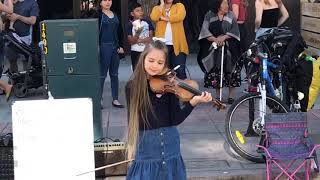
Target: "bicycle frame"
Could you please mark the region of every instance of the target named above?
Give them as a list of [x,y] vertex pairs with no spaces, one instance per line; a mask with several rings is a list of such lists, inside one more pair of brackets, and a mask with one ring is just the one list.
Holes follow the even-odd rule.
[[[260,70],[259,75],[260,73],[260,80],[258,84],[258,92],[261,93],[261,100],[259,100],[259,116],[261,119],[260,125],[255,128],[261,132],[263,132],[264,128],[265,119],[267,103],[266,100],[267,92],[272,96],[276,96],[272,80],[269,73],[269,69],[275,69],[279,67],[280,66],[271,62],[268,56],[269,53],[263,53],[263,46],[267,46],[262,42],[259,43],[253,43],[245,55],[248,57],[252,57],[252,53],[251,48],[253,47],[257,47],[258,53],[253,57],[255,58],[259,58],[259,62]],[[249,110],[253,110],[250,108],[255,108],[251,105],[249,105]],[[279,73],[280,77],[281,79],[281,73]],[[282,87],[281,86],[280,84],[280,90]]]
[[270,76],[268,71],[268,67],[275,68],[276,68],[279,66],[271,62],[269,62],[268,55],[266,54],[259,53],[259,55],[258,55],[262,61],[262,67],[261,76],[262,78],[260,83],[258,83],[258,90],[261,94],[261,99],[259,102],[259,114],[261,118],[261,125],[264,125],[265,121],[266,109],[266,100],[267,90],[273,96],[275,96],[274,86],[273,86],[271,77]]

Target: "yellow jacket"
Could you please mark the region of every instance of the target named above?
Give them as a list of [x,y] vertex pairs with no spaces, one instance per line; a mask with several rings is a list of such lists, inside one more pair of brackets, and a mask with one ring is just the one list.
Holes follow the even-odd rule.
[[[171,6],[170,13],[169,22],[171,23],[172,31],[172,36],[173,44],[175,55],[179,55],[180,52],[182,52],[189,55],[189,51],[187,42],[184,29],[183,22],[184,19],[186,15],[186,11],[184,5],[181,3],[176,3]],[[160,16],[165,16],[165,11],[163,8],[161,11],[159,6],[155,6],[152,10],[151,14],[150,15],[151,20],[155,22],[156,23],[155,36],[155,37],[159,37],[164,38],[166,29],[167,22],[165,21],[160,20]]]

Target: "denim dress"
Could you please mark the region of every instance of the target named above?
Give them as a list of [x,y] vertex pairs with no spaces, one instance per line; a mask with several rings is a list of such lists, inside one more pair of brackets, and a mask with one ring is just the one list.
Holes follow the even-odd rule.
[[148,130],[139,132],[139,138],[137,147],[136,152],[135,160],[129,168],[128,173],[126,179],[129,180],[186,180],[186,172],[184,163],[181,155],[180,148],[180,139],[178,131],[176,126],[170,126],[168,127],[163,127],[156,129]]

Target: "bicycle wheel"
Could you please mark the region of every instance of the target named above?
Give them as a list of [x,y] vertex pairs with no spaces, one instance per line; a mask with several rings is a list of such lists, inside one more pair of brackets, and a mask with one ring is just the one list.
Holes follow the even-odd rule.
[[[252,93],[243,96],[236,100],[231,106],[228,111],[225,122],[225,129],[227,140],[229,144],[233,149],[237,153],[242,157],[250,161],[260,163],[265,162],[261,154],[261,149],[256,148],[256,144],[264,144],[264,127],[261,123],[261,119],[259,113],[259,100],[261,100],[261,93]],[[266,114],[273,113],[285,113],[289,111],[288,107],[279,99],[276,97],[267,95],[267,103]]]

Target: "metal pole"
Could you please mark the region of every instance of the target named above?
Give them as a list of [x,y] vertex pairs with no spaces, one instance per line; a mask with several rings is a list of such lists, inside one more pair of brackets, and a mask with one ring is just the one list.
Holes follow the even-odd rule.
[[73,0],[73,18],[75,19],[80,18],[80,3],[81,5],[80,0]]
[[224,51],[225,47],[223,44],[222,48],[221,63],[220,78],[220,92],[219,96],[220,96],[219,100],[222,101],[222,95],[223,81],[222,83],[223,79],[223,70],[224,64],[223,66],[224,62]]

